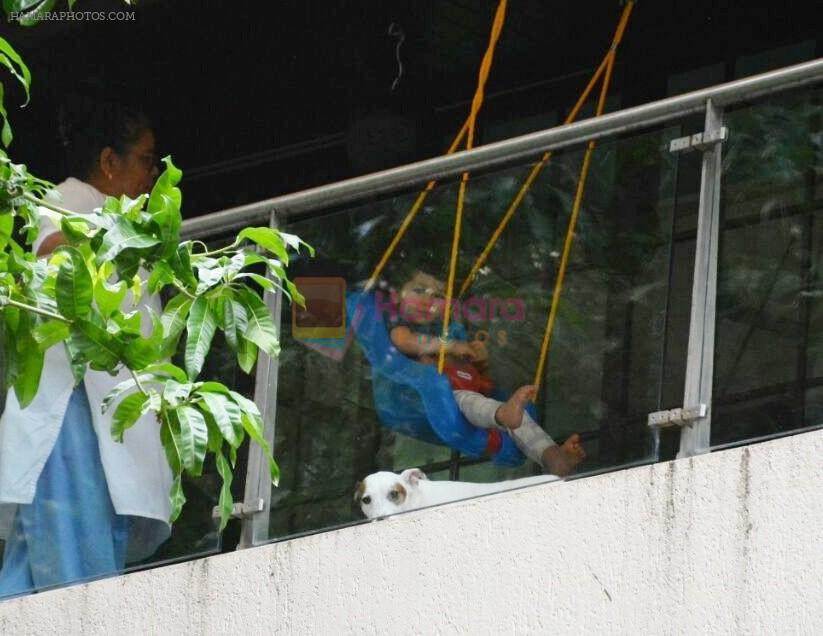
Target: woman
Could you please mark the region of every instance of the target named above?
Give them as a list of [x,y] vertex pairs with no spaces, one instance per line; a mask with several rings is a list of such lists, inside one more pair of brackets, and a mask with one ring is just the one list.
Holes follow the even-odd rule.
[[[13,515],[0,572],[0,597],[24,593],[32,590],[122,571],[128,557],[145,559],[169,534],[171,473],[160,443],[156,419],[150,413],[126,432],[123,443],[114,443],[110,432],[113,409],[102,415],[100,405],[113,386],[131,376],[125,369],[115,376],[89,369],[84,380],[76,387],[63,343],[47,350],[38,394],[27,408],[21,409],[12,390],[8,395],[5,411],[0,419],[0,517]],[[157,175],[153,132],[144,114],[114,104],[79,103],[61,113],[61,136],[67,152],[71,177],[57,186],[61,206],[78,213],[88,213],[102,206],[107,196],[136,196],[149,191]],[[33,248],[39,256],[48,256],[65,239],[45,216]],[[141,311],[150,305],[159,312],[157,300],[150,297],[142,302]]]

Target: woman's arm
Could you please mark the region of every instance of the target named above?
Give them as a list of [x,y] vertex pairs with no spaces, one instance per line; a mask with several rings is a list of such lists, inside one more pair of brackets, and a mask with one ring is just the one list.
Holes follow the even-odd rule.
[[66,243],[65,236],[60,232],[55,232],[48,235],[42,242],[38,248],[36,255],[40,257],[46,256],[52,253],[57,247]]

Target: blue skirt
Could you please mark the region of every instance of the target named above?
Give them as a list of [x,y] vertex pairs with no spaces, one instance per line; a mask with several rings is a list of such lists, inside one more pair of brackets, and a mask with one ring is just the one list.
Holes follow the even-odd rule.
[[93,427],[90,408],[84,385],[80,384],[73,392],[54,448],[39,478],[34,499],[31,504],[19,504],[12,530],[5,548],[0,575],[0,598],[28,593],[36,590],[118,573],[123,570],[128,537],[128,517],[115,514],[100,457],[97,436]]

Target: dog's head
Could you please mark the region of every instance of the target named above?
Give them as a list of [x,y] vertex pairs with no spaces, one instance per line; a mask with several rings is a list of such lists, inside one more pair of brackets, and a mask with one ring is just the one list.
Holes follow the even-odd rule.
[[414,493],[420,480],[427,480],[426,476],[420,469],[415,468],[406,470],[399,474],[382,471],[371,474],[357,484],[354,495],[355,503],[359,505],[361,510],[366,517],[371,519],[412,509],[414,505]]

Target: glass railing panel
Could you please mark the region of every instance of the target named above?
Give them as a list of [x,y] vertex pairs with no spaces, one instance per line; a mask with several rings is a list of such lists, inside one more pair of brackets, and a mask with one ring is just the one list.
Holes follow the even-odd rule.
[[716,446],[785,433],[820,424],[820,387],[823,369],[823,352],[819,344],[821,310],[821,227],[823,212],[821,123],[823,116],[820,88],[769,99],[731,112],[725,116],[730,138],[723,148],[720,248],[718,274],[716,353],[713,391],[712,444]]
[[[673,333],[673,325],[688,325],[688,304],[671,303],[672,232],[681,158],[668,152],[668,143],[679,131],[670,129],[599,144],[594,152],[545,369],[532,416],[558,444],[579,433],[587,458],[571,472],[576,475],[657,459],[656,444],[646,422],[647,414],[664,406],[664,394],[682,397],[682,374],[662,373],[678,363],[666,359],[664,343],[667,338],[685,340],[685,332]],[[433,418],[449,419],[454,399],[446,383],[446,398],[426,396],[415,378],[405,387],[402,372],[415,377],[423,366],[395,350],[378,352],[407,362],[386,387],[388,372],[358,329],[337,332],[311,331],[323,313],[310,303],[308,315],[289,305],[284,307],[274,450],[282,471],[271,501],[270,538],[276,539],[348,523],[364,517],[351,498],[357,482],[375,471],[399,472],[416,466],[438,481],[456,475],[464,481],[495,482],[541,474],[541,466],[530,460],[505,461],[499,456],[465,451],[456,456],[425,416],[422,426],[411,411],[429,408]],[[494,393],[502,399],[533,381],[584,149],[557,153],[532,185],[474,281],[456,305],[467,340],[482,340],[488,353],[487,375]],[[363,286],[418,195],[414,191],[337,210],[321,211],[283,226],[316,247],[317,257],[296,259],[289,270],[305,292],[308,285],[327,285],[325,300],[334,301],[338,282],[350,299],[362,298]],[[421,286],[415,272],[421,271],[442,282],[447,278],[458,184],[452,181],[435,187],[387,265],[371,297],[379,297],[383,339],[395,325],[392,313],[419,338],[424,328],[402,320],[403,305],[391,294]],[[456,280],[458,290],[534,163],[474,175],[468,182]],[[693,250],[679,249],[679,280],[690,280]],[[678,378],[678,388],[668,387],[668,376]]]

